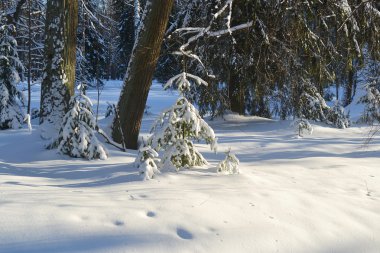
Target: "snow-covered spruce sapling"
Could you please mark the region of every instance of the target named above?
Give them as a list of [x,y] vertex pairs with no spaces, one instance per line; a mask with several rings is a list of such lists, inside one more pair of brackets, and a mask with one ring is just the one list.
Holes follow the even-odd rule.
[[202,166],[208,163],[193,145],[193,141],[204,141],[210,145],[211,149],[216,151],[216,146],[217,140],[213,130],[201,117],[198,111],[183,95],[190,87],[190,82],[187,77],[192,78],[196,83],[206,85],[208,84],[198,77],[186,73],[182,73],[169,80],[165,87],[167,88],[175,84],[182,95],[175,103],[172,107],[162,113],[162,114],[153,126],[151,131],[152,135],[148,140],[148,144],[157,151],[163,150],[164,152],[161,164],[166,168],[174,168],[178,170],[181,168],[189,168],[195,166]]
[[327,119],[335,126],[338,128],[343,129],[347,128],[351,125],[350,124],[349,116],[346,114],[343,106],[341,106],[340,102],[337,100],[332,108],[328,111],[327,115]]
[[[18,70],[23,68],[21,63],[18,58],[17,49],[17,43],[12,34],[14,31],[14,26],[10,25],[1,25],[0,28],[0,129],[20,128],[24,119],[24,115],[20,106],[23,100],[23,95],[16,87],[20,81]],[[0,20],[1,22],[1,15]]]
[[305,80],[301,87],[303,91],[299,99],[299,103],[297,115],[301,118],[301,117],[309,120],[313,120],[325,123],[334,126],[338,128],[345,128],[349,127],[349,117],[344,113],[344,109],[337,103],[332,109],[328,106],[323,98],[318,91],[316,87],[311,84],[310,80]]
[[305,134],[311,135],[313,132],[313,128],[309,121],[303,118],[298,118],[300,119],[295,119],[292,123],[292,125],[295,129],[299,138],[302,138],[304,135]]
[[135,161],[135,165],[139,170],[140,175],[142,176],[144,180],[148,180],[152,179],[155,175],[160,173],[160,172],[157,165],[157,161],[159,156],[157,152],[149,146],[140,147],[137,157]]
[[361,121],[372,124],[375,122],[380,122],[380,91],[376,88],[375,81],[374,83],[366,86],[366,90],[367,92],[365,96],[360,99],[360,102],[365,104],[365,110],[363,115],[361,119]]
[[217,171],[218,173],[229,174],[238,174],[239,172],[238,166],[240,163],[239,159],[237,158],[235,154],[231,152],[231,149],[230,149],[226,152],[226,156],[225,159],[218,164]]
[[73,96],[70,101],[69,106],[70,110],[66,114],[63,119],[63,123],[59,131],[59,135],[48,147],[49,149],[58,148],[59,152],[76,158],[97,159],[105,159],[109,156],[106,150],[98,140],[95,134],[96,132],[96,120],[92,111],[92,103],[88,97],[84,95],[80,87],[80,94]]

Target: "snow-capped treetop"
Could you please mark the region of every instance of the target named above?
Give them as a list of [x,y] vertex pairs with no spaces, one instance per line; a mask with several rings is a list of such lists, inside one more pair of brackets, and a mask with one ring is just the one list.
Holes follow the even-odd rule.
[[164,89],[167,89],[174,86],[174,84],[177,88],[182,94],[190,90],[191,86],[191,82],[188,79],[188,78],[193,79],[196,83],[198,85],[203,85],[208,86],[208,83],[201,78],[197,76],[184,72],[181,73],[175,76],[168,80],[166,84],[164,85]]

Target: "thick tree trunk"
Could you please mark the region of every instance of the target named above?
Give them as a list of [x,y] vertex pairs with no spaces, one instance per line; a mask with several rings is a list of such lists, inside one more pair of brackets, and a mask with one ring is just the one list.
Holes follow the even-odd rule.
[[121,143],[123,140],[128,149],[138,149],[138,137],[142,119],[146,103],[160,51],[172,7],[175,0],[168,0],[164,1],[158,0],[149,0],[146,4],[146,8],[143,15],[143,23],[133,50],[131,60],[130,60],[124,85],[118,104],[118,109],[120,117],[120,125],[118,120],[114,120],[112,128],[112,134],[114,141]]
[[44,62],[45,60],[44,76],[41,87],[40,119],[40,123],[48,123],[54,125],[56,128],[60,126],[63,116],[68,109],[68,105],[70,98],[74,93],[76,54],[76,33],[78,18],[78,4],[77,0],[47,0],[46,23],[46,33]]
[[228,87],[229,91],[228,93],[229,95],[230,107],[231,111],[239,114],[244,116],[245,112],[244,89],[239,79],[239,75],[233,71],[230,71]]

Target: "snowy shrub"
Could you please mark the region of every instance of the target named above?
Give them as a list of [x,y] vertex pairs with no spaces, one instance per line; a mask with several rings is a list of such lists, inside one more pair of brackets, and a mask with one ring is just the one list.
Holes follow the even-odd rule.
[[365,111],[361,119],[363,122],[372,124],[377,121],[378,122],[380,122],[380,91],[373,85],[367,85],[366,90],[367,90],[367,94],[360,100],[361,103],[365,103]]
[[[211,149],[216,151],[216,146],[217,140],[212,129],[201,117],[197,109],[182,95],[171,108],[163,112],[153,126],[151,131],[152,135],[148,140],[148,144],[157,151],[164,150],[162,165],[166,168],[174,168],[178,170],[181,168],[189,168],[195,166],[202,166],[207,164],[207,162],[194,146],[193,141],[204,141],[210,145]],[[174,84],[182,94],[190,89],[191,82],[187,78],[191,78],[199,85],[207,85],[207,83],[199,77],[184,72],[172,78],[165,84],[165,90]]]
[[338,128],[345,128],[349,127],[349,120],[348,115],[344,114],[344,109],[337,103],[332,109],[328,106],[323,98],[317,90],[317,88],[313,86],[308,82],[302,86],[303,91],[301,95],[299,100],[298,111],[298,117],[321,122],[334,126]]
[[192,140],[200,141],[203,140],[212,147],[211,149],[215,150],[217,140],[211,127],[202,119],[197,110],[186,98],[180,97],[172,107],[161,115],[152,128],[151,132],[153,133],[148,142],[156,151],[164,150],[163,163],[166,167],[171,163],[170,167],[174,167],[178,170],[185,167],[200,166],[207,164],[207,162],[194,146]]
[[327,122],[327,119],[325,115],[325,111],[327,111],[329,107],[327,105],[325,101],[319,93],[318,93],[316,88],[312,86],[311,86],[307,88],[309,89],[304,89],[304,90],[300,97],[300,111],[299,116],[301,117],[305,117],[306,119],[324,122]]
[[202,166],[208,164],[202,155],[196,149],[191,141],[184,139],[178,139],[165,151],[163,156],[162,163],[163,167],[168,168],[179,170],[181,168],[189,168],[193,166]]
[[239,161],[237,157],[232,153],[230,149],[226,152],[226,156],[225,159],[218,164],[217,170],[219,173],[230,174],[238,174],[239,172],[238,166],[240,162]]
[[98,140],[95,135],[96,129],[96,121],[93,115],[91,100],[81,92],[80,94],[72,97],[69,104],[70,109],[63,118],[63,123],[60,129],[58,137],[48,147],[49,149],[58,148],[59,152],[66,154],[72,157],[91,159],[106,159],[108,155],[106,150]]
[[11,128],[15,129],[21,127],[24,119],[24,115],[20,106],[23,100],[22,94],[16,87],[20,81],[20,78],[18,73],[18,69],[22,69],[22,65],[18,59],[17,48],[17,42],[11,35],[14,31],[14,27],[9,25],[2,25],[0,28],[0,129],[7,129]]
[[139,170],[144,180],[148,180],[152,179],[155,175],[160,173],[156,161],[158,158],[158,153],[153,149],[149,146],[146,146],[139,149],[138,155],[135,161],[135,166],[140,169]]
[[294,126],[297,132],[298,136],[299,137],[303,137],[304,133],[305,134],[311,135],[313,131],[313,127],[312,126],[309,122],[308,120],[301,118],[300,119],[296,119],[292,124],[293,128]]
[[328,121],[338,128],[343,129],[344,129],[350,126],[349,116],[345,114],[344,108],[340,105],[339,101],[336,101],[334,106],[328,110],[326,117],[327,117]]

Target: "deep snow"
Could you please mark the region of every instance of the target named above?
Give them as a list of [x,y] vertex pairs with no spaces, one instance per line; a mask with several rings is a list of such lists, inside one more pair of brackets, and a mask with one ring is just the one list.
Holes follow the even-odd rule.
[[[131,151],[124,153],[109,146],[110,156],[108,160],[89,161],[69,158],[44,149],[45,141],[41,140],[35,121],[33,133],[24,130],[0,131],[0,252],[219,252],[368,252],[373,253],[380,252],[380,171],[378,167],[380,160],[380,139],[376,137],[368,147],[363,145],[370,127],[356,125],[348,129],[342,130],[314,123],[314,134],[299,140],[289,121],[276,121],[259,118],[228,115],[222,120],[209,121],[219,139],[219,152],[216,156],[206,145],[196,144],[210,163],[209,167],[177,172],[164,172],[152,181],[141,181],[133,164],[137,152]],[[143,122],[143,134],[147,132],[157,113],[174,102],[177,94],[163,91],[159,84],[154,84],[148,103],[151,107],[151,114],[146,115]],[[230,146],[241,162],[239,175],[228,176],[216,174],[216,166]],[[110,82],[102,94],[101,115],[105,112],[106,101],[116,101],[120,88],[121,82]],[[35,86],[33,105],[38,106],[38,87]],[[100,121],[103,126],[107,126],[108,119]],[[95,97],[95,91],[90,91],[88,96]]]

